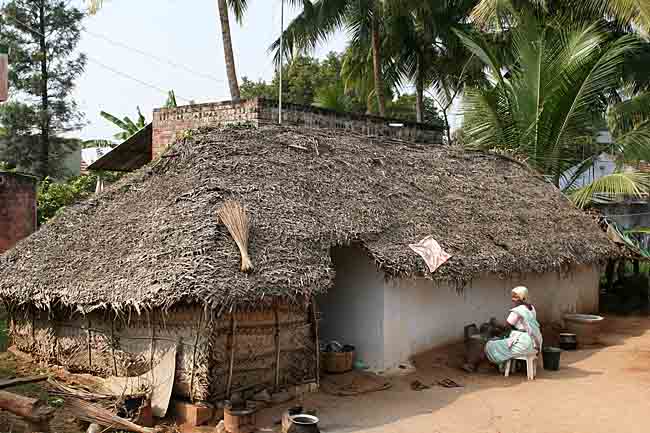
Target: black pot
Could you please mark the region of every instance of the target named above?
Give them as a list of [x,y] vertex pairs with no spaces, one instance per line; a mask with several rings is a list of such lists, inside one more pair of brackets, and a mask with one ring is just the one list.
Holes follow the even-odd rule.
[[562,350],[567,350],[572,351],[577,349],[577,338],[575,334],[567,333],[560,333],[559,345]]
[[298,414],[300,415],[290,416],[291,425],[286,433],[320,433],[318,426],[319,421],[317,417],[310,415],[302,414]]

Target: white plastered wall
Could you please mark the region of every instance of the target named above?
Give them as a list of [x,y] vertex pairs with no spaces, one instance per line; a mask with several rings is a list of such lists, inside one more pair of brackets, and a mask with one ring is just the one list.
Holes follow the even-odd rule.
[[357,248],[336,249],[333,255],[337,273],[335,287],[319,299],[321,314],[321,341],[334,340],[354,345],[357,349],[357,357],[376,370],[390,369],[407,360],[410,356],[433,347],[461,340],[464,326],[471,323],[481,324],[493,317],[503,321],[510,307],[510,289],[518,284],[529,287],[531,301],[537,308],[540,322],[558,322],[566,312],[598,312],[598,292],[599,268],[591,266],[574,267],[569,273],[528,274],[506,280],[490,275],[475,279],[461,291],[457,291],[454,285],[423,279],[386,279],[367,256]]
[[598,293],[599,271],[596,267],[581,266],[564,275],[558,273],[526,274],[518,278],[504,280],[493,276],[485,276],[475,280],[458,293],[453,285],[421,279],[409,280],[389,280],[385,283],[384,308],[384,368],[391,368],[406,360],[412,355],[430,348],[463,339],[463,326],[472,323],[479,325],[493,317],[504,320],[511,305],[510,290],[517,285],[523,285],[529,288],[530,300],[536,307],[540,322],[559,322],[565,312],[593,313],[598,311]]

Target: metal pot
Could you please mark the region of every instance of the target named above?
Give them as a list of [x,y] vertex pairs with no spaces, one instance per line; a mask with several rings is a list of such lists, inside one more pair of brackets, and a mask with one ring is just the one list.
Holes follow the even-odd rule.
[[576,350],[577,346],[577,338],[575,334],[569,333],[560,333],[559,338],[559,345],[561,349],[566,350]]
[[315,416],[304,414],[300,414],[298,415],[290,416],[291,425],[289,428],[287,433],[320,433],[318,426],[319,419]]

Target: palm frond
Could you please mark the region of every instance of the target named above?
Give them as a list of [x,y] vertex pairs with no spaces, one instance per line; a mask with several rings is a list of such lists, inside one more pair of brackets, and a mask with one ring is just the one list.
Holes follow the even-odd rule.
[[86,4],[88,8],[88,12],[92,15],[97,13],[97,11],[103,7],[104,0],[86,0]]
[[247,0],[227,0],[227,4],[229,8],[233,13],[236,21],[240,24],[242,23],[247,7]]
[[650,186],[650,174],[636,171],[614,173],[596,180],[590,184],[570,192],[569,197],[576,206],[582,209],[593,203],[595,200],[604,201],[613,201],[618,198],[627,197],[641,197],[648,193]]
[[650,29],[650,3],[646,0],[583,0],[578,4],[588,12],[592,13],[596,13],[622,23],[630,23],[647,36]]

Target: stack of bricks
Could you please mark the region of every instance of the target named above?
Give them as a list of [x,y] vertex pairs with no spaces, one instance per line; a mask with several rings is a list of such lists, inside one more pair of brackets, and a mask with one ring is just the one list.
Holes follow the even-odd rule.
[[[248,123],[255,126],[278,124],[278,111],[277,102],[260,98],[255,98],[236,102],[229,101],[217,103],[199,104],[174,108],[163,108],[154,110],[152,129],[152,159],[156,159],[185,130],[208,126],[215,127],[233,124]],[[382,136],[435,145],[442,143],[442,133],[440,128],[429,125],[382,118],[377,116],[354,113],[341,113],[316,107],[291,104],[284,104],[283,109],[283,124],[294,126],[313,128],[322,128],[345,131],[365,135]]]
[[36,192],[36,179],[30,176],[14,173],[4,172],[0,172],[0,254],[10,249],[19,241],[28,236],[35,231],[37,225]]

